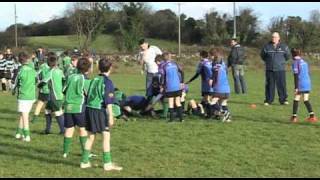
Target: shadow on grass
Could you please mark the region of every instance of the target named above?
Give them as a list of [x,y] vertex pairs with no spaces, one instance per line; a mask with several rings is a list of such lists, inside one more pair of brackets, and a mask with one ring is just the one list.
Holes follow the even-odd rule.
[[[52,157],[53,154],[57,152],[52,150],[50,151],[42,149],[40,149],[32,147],[26,147],[22,145],[15,143],[16,144],[5,143],[7,142],[3,142],[0,144],[4,146],[6,150],[2,149],[0,149],[0,153],[5,155],[17,157],[26,158],[33,160],[37,160],[44,163],[57,164],[64,163],[62,164],[74,167],[80,165],[77,163],[72,163],[67,161],[62,159],[62,156],[61,157],[62,160],[59,160],[60,157],[57,157],[57,159],[53,159],[48,157]],[[10,151],[10,148],[19,149],[19,150],[23,150],[23,152],[18,152]],[[12,135],[12,139],[14,142],[14,139]]]
[[9,114],[18,115],[18,112],[14,110],[12,110],[12,107],[8,107],[8,109],[0,109],[0,114]]

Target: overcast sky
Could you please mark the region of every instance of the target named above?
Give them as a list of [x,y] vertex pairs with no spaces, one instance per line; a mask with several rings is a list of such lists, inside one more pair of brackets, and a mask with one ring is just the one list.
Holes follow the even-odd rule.
[[[33,22],[46,22],[56,16],[61,17],[68,6],[69,2],[0,2],[0,31],[2,31],[14,23],[14,4],[16,4],[17,8],[18,23],[29,24]],[[258,16],[262,26],[264,29],[269,23],[271,18],[277,16],[299,16],[308,21],[310,12],[310,11],[316,9],[320,10],[320,2],[236,2],[237,9],[247,7],[254,9],[254,11]],[[181,13],[183,13],[190,17],[197,19],[202,19],[205,13],[209,12],[212,7],[222,13],[226,12],[232,15],[233,9],[233,2],[181,2]],[[178,14],[178,9],[177,2],[149,2],[150,6],[155,10],[166,9],[170,9]]]

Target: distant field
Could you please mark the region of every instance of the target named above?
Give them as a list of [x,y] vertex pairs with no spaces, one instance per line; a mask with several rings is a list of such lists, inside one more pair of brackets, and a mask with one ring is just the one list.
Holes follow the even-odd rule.
[[[269,107],[263,107],[264,91],[264,72],[260,70],[250,70],[246,75],[248,84],[249,94],[242,96],[231,94],[231,98],[229,103],[233,121],[229,124],[225,124],[218,121],[210,121],[191,116],[187,117],[185,122],[181,124],[169,124],[163,119],[157,119],[143,118],[128,122],[117,120],[116,124],[112,130],[111,149],[113,161],[124,167],[123,171],[107,173],[102,170],[101,137],[97,139],[93,150],[98,156],[91,161],[99,166],[84,170],[80,169],[80,150],[78,136],[74,137],[70,158],[62,159],[62,151],[63,137],[58,135],[58,129],[55,119],[53,123],[53,135],[40,135],[44,127],[44,117],[35,124],[31,124],[31,143],[25,143],[14,139],[14,135],[17,124],[16,99],[11,94],[0,92],[0,177],[320,177],[320,171],[319,161],[320,157],[320,123],[312,124],[304,122],[307,115],[304,105],[300,102],[299,111],[300,122],[296,124],[289,124],[292,106],[293,80],[291,73],[287,74],[288,79],[289,106],[279,106],[276,96],[275,104]],[[145,76],[140,75],[138,69],[131,70],[129,74],[119,68],[111,77],[117,87],[123,90],[127,95],[144,94],[144,82]],[[320,104],[319,98],[320,80],[319,71],[312,71],[313,90],[311,94],[311,102],[318,117]],[[200,99],[199,79],[191,84],[187,99]],[[249,108],[252,103],[258,104],[256,109]],[[193,74],[187,71],[186,78],[190,78]],[[230,79],[230,85],[234,82]]]
[[[42,36],[28,37],[27,40],[27,46],[29,47],[36,48],[40,45],[46,48],[58,48],[71,49],[78,46],[77,36],[71,35],[69,36]],[[109,54],[114,53],[118,53],[117,46],[116,48],[114,37],[111,35],[99,35],[96,39],[92,44],[93,45],[89,48],[96,50],[96,52],[107,53]],[[149,39],[150,43],[150,44],[154,44],[167,50],[173,51],[176,52],[178,48],[178,46],[177,42],[171,41],[173,42],[163,40],[151,39]],[[188,47],[186,45],[182,45],[183,49],[184,48]]]

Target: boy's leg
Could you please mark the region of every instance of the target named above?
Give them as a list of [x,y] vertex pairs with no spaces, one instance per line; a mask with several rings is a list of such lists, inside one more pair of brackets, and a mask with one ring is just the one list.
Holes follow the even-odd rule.
[[175,103],[177,110],[179,121],[182,122],[183,120],[183,110],[181,104],[181,100],[180,96],[178,96],[173,99],[175,99]]
[[45,112],[46,123],[45,134],[49,134],[51,129],[52,119],[52,115],[50,110],[46,109]]
[[108,171],[113,170],[122,170],[122,167],[116,165],[112,163],[112,161],[110,149],[110,132],[108,131],[104,131],[102,132],[103,138],[103,158],[104,170]]
[[167,118],[169,109],[168,99],[166,98],[164,98],[162,102],[163,111],[161,116],[159,117],[166,118]]
[[19,117],[17,130],[16,131],[16,137],[15,135],[16,139],[20,139],[23,135],[23,125],[22,112]]
[[314,121],[312,122],[316,121],[312,107],[309,100],[309,93],[305,93],[304,96],[304,103],[309,113],[309,117],[310,116],[308,120],[310,121]]
[[169,112],[170,119],[169,122],[173,122],[174,118],[174,99],[175,98],[171,97],[169,98],[168,98]]
[[2,87],[2,91],[6,91],[6,80],[7,79],[3,78],[1,80]]
[[64,134],[65,131],[64,126],[64,116],[62,111],[60,108],[60,110],[55,112],[56,119],[59,126],[60,131],[59,134]]
[[90,151],[91,151],[93,143],[94,143],[95,135],[96,134],[91,134],[93,133],[88,132],[88,138],[85,144],[85,146],[84,150],[82,154],[81,163],[80,167],[82,168],[86,168],[91,167],[89,160]]
[[31,123],[32,123],[36,122],[38,118],[42,108],[44,104],[44,102],[40,100],[38,100],[35,108],[34,115],[31,121]]
[[63,157],[67,157],[70,151],[70,147],[72,142],[72,139],[74,131],[74,125],[72,117],[73,117],[72,114],[64,114],[65,118],[67,122],[65,124],[65,128],[66,128],[64,136],[63,151]]
[[296,94],[294,98],[293,105],[293,109],[292,116],[291,120],[295,122],[297,121],[297,115],[298,107],[301,96],[300,94]]
[[22,114],[23,126],[23,130],[24,140],[28,142],[30,141],[30,136],[29,121],[29,112],[23,112]]
[[218,97],[214,97],[214,99],[213,97],[210,103],[210,108],[211,114],[217,113],[216,114],[220,112],[220,108],[219,99]]
[[79,130],[79,139],[81,147],[81,151],[82,153],[84,152],[85,146],[88,136],[88,134],[85,128],[84,127],[80,127]]
[[223,99],[221,103],[223,114],[224,116],[222,121],[226,121],[227,122],[231,121],[230,118],[231,117],[227,104],[227,99]]

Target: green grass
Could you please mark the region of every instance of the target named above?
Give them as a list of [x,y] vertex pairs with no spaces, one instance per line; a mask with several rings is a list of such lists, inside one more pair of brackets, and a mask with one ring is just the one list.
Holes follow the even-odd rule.
[[[78,43],[77,38],[75,35],[70,35],[68,36],[41,36],[27,37],[26,41],[26,45],[27,47],[36,48],[40,46],[42,46],[45,48],[54,48],[73,49],[74,47],[78,47]],[[113,53],[119,53],[117,48],[115,44],[115,40],[113,36],[111,35],[99,35],[96,39],[96,40],[92,42],[90,49],[94,49],[97,51],[96,52],[112,54]],[[177,52],[178,47],[178,43],[174,41],[170,41],[155,39],[149,39],[151,45],[156,45],[170,51]],[[189,49],[192,47],[182,44],[182,49]]]
[[[194,117],[187,117],[185,123],[169,124],[163,119],[139,119],[135,121],[125,122],[117,119],[116,124],[112,130],[111,147],[112,157],[115,162],[124,167],[123,172],[103,172],[102,165],[101,138],[96,139],[93,152],[100,155],[92,160],[93,165],[98,163],[98,167],[83,170],[79,168],[80,158],[80,150],[78,136],[73,139],[71,156],[66,159],[62,159],[62,149],[63,137],[58,135],[57,122],[53,122],[53,135],[40,135],[45,125],[43,117],[35,124],[31,124],[32,138],[30,143],[15,140],[14,135],[17,124],[16,99],[9,94],[0,93],[0,135],[1,139],[0,148],[0,177],[320,177],[319,161],[320,157],[320,134],[319,123],[311,124],[304,121],[307,115],[304,105],[300,102],[299,111],[300,122],[296,124],[289,124],[292,106],[293,79],[291,74],[287,73],[287,81],[290,106],[280,106],[276,99],[275,104],[269,107],[263,107],[264,93],[264,72],[251,70],[246,75],[249,91],[248,95],[240,96],[232,93],[229,104],[233,117],[233,122],[228,124],[215,121],[209,121]],[[144,76],[140,75],[138,70],[125,74],[119,71],[111,76],[116,86],[125,91],[128,95],[137,94],[144,95]],[[311,102],[317,115],[320,104],[318,100],[318,91],[320,84],[319,71],[312,71],[313,91],[311,95]],[[199,99],[199,79],[191,84],[188,99],[194,98]],[[252,103],[258,104],[256,109],[249,108]],[[190,78],[193,73],[186,73],[186,79]],[[234,83],[230,78],[230,84]]]

